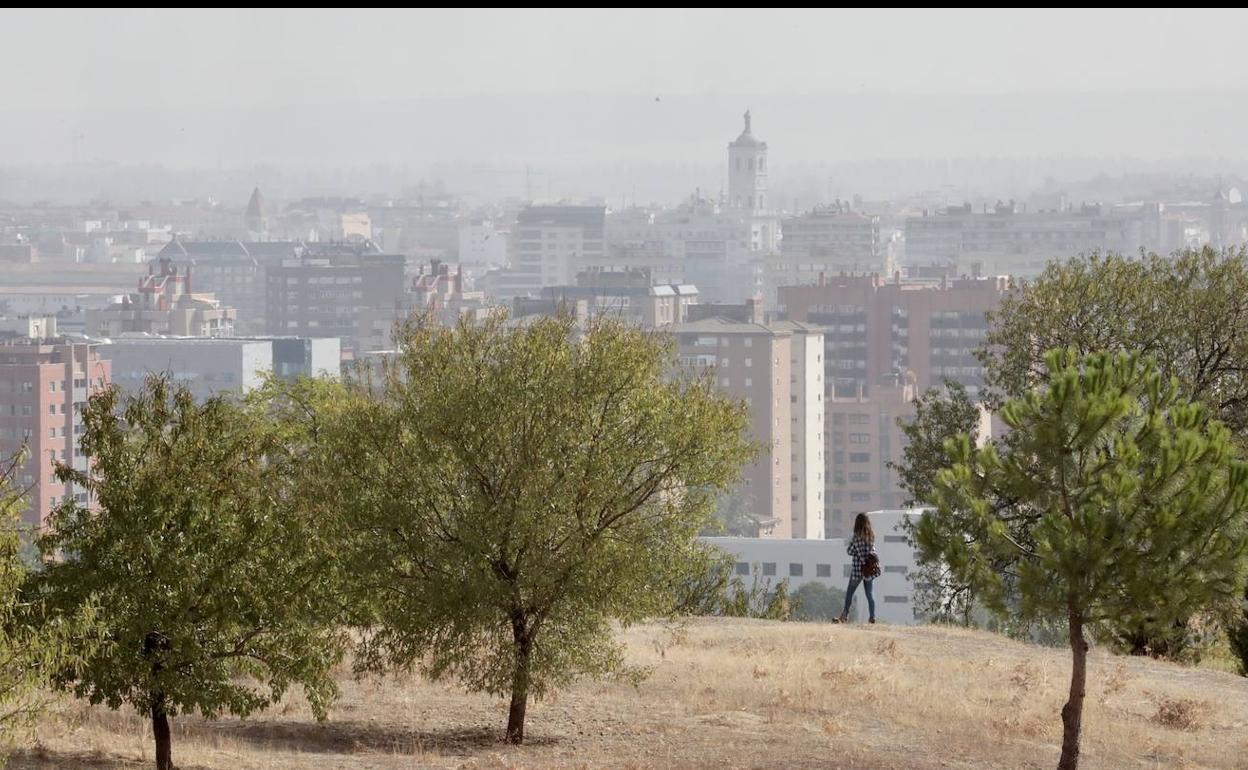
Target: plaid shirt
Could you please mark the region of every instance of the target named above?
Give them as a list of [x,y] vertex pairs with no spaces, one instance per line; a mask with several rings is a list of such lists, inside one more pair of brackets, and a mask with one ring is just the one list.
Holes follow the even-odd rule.
[[850,579],[862,581],[863,577],[863,569],[867,555],[876,552],[873,543],[864,540],[854,535],[850,540],[847,546],[847,554],[852,557],[852,563]]

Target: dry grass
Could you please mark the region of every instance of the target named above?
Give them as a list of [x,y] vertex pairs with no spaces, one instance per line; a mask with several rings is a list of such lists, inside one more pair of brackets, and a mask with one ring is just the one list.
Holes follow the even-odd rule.
[[[298,695],[256,719],[214,721],[181,717],[175,720],[174,757],[183,770],[470,768],[481,770],[526,768],[1050,768],[1056,765],[1060,738],[1059,709],[1065,697],[1069,664],[1065,651],[1028,646],[983,633],[947,629],[795,624],[741,620],[697,620],[680,629],[644,626],[625,633],[631,661],[654,669],[642,685],[586,682],[530,707],[527,745],[514,749],[498,742],[507,713],[503,702],[414,678],[356,681],[344,676],[344,696],[327,723],[317,724]],[[1094,650],[1090,658],[1082,766],[1090,768],[1244,768],[1248,763],[1248,681],[1226,673],[1184,668],[1148,660],[1119,658]],[[151,766],[150,727],[136,716],[65,702],[60,719],[41,726],[37,741],[13,758],[15,768],[133,768]]]

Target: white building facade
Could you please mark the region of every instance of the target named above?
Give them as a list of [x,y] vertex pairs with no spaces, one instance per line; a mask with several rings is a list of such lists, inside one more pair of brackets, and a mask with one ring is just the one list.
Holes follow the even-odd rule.
[[[754,573],[771,590],[782,580],[787,579],[790,594],[810,581],[844,591],[848,585],[852,561],[846,550],[848,540],[840,538],[826,540],[707,537],[702,540],[732,555],[736,561],[735,572],[749,588]],[[915,551],[903,527],[903,522],[923,515],[927,509],[875,510],[868,513],[876,538],[876,547],[883,573],[872,582],[877,622],[914,626],[922,620],[915,617],[913,575],[918,565]],[[866,619],[865,596],[861,587],[855,593],[854,604],[861,618]]]

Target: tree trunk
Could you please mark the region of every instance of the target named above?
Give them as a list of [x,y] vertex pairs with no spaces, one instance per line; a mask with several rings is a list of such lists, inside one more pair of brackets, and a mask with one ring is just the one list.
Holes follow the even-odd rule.
[[506,742],[513,744],[522,744],[524,737],[524,726],[529,686],[530,662],[532,642],[528,626],[523,615],[519,613],[513,616],[514,662],[511,698],[506,736]]
[[165,697],[159,693],[154,696],[151,711],[155,748],[156,766],[157,770],[174,770],[171,755],[171,733],[169,720],[164,707]]
[[1077,770],[1080,750],[1080,738],[1083,702],[1086,694],[1086,662],[1088,647],[1083,631],[1083,615],[1072,609],[1069,613],[1069,639],[1072,652],[1072,667],[1069,697],[1061,712],[1063,724],[1063,741],[1058,770]]

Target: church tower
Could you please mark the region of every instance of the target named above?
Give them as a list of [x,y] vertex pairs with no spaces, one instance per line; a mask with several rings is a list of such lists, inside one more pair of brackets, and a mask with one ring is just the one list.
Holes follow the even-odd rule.
[[262,240],[268,235],[268,221],[266,216],[263,198],[257,186],[253,191],[244,216],[244,225],[249,240]]
[[747,110],[744,114],[744,129],[738,138],[728,145],[729,177],[729,208],[753,212],[762,212],[766,210],[767,180],[767,144],[754,138],[751,128],[751,113]]
[[751,115],[748,109],[744,114],[744,127],[742,133],[728,145],[728,209],[748,222],[750,229],[750,250],[754,252],[771,253],[777,248],[779,236],[778,221],[769,207],[767,184],[768,175],[767,144],[759,140],[752,135]]

